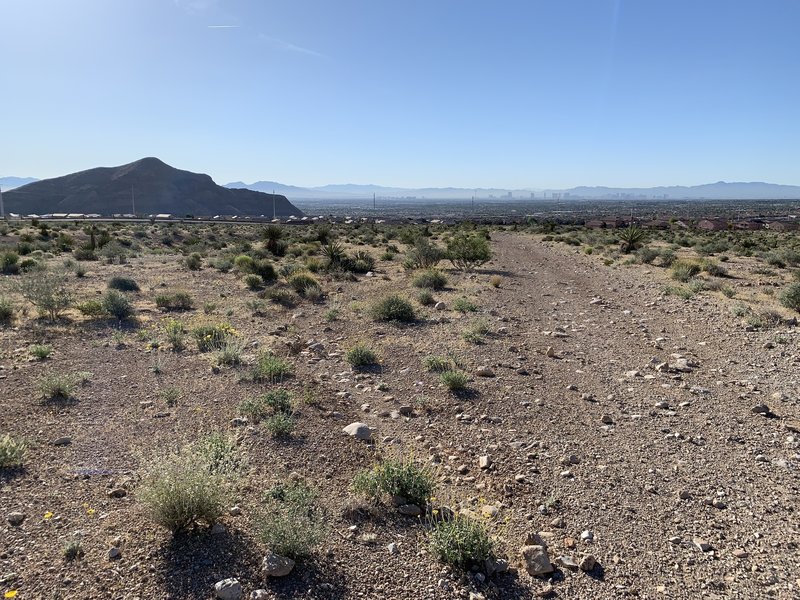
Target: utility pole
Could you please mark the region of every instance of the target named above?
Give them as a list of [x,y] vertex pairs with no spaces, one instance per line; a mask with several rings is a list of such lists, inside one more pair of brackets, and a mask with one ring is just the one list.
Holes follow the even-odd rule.
[[275,192],[273,188],[272,193],[273,215],[273,220],[275,220],[276,216],[276,205]]
[[135,217],[136,214],[135,205],[135,200],[134,187],[132,184],[131,189],[131,195],[132,209],[132,213]]
[[376,195],[374,191],[373,196],[373,210],[376,210]]
[[6,221],[4,220],[6,219],[5,214],[4,205],[2,195],[2,188],[0,188],[0,220]]

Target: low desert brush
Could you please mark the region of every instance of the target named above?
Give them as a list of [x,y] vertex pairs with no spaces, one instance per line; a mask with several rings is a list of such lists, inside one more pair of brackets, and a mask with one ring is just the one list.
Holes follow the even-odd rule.
[[374,351],[367,345],[363,343],[357,343],[348,350],[345,354],[345,358],[348,363],[353,366],[356,367],[366,366],[376,364],[377,360],[377,357]]
[[25,443],[18,441],[7,434],[0,438],[0,469],[9,469],[21,467],[23,463],[27,447]]
[[304,481],[292,481],[288,483],[277,484],[266,492],[261,509],[258,513],[256,523],[262,543],[276,554],[294,559],[306,557],[324,540],[327,532],[325,515],[317,503],[318,492]]
[[418,465],[411,457],[404,459],[386,459],[380,462],[371,469],[361,471],[355,475],[351,486],[354,492],[376,502],[384,495],[392,497],[400,497],[409,503],[424,507],[432,495],[435,487],[435,481],[432,472],[426,467]]
[[432,554],[442,562],[451,566],[462,569],[468,569],[474,566],[481,567],[486,559],[490,558],[494,551],[494,543],[489,534],[485,524],[477,519],[457,514],[447,518],[437,518],[436,514],[430,524],[428,535],[429,548]]

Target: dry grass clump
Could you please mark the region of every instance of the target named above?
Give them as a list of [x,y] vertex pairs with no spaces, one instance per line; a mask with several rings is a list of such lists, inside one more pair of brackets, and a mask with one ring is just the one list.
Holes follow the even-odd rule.
[[380,500],[382,495],[402,498],[408,503],[424,506],[432,496],[435,486],[434,474],[426,467],[417,465],[411,457],[406,459],[385,459],[370,469],[356,473],[351,486],[354,492],[376,502]]
[[482,566],[485,560],[491,557],[494,552],[494,543],[490,536],[484,523],[476,519],[456,514],[450,517],[434,519],[431,524],[428,534],[429,547],[432,554],[441,561],[449,565],[462,569],[468,569],[474,566]]
[[20,467],[22,466],[27,448],[25,443],[14,439],[7,434],[0,438],[0,469],[8,469]]
[[257,516],[257,524],[261,541],[274,553],[294,559],[306,557],[324,540],[327,532],[324,513],[316,503],[318,492],[302,480],[274,485],[265,495],[262,508]]

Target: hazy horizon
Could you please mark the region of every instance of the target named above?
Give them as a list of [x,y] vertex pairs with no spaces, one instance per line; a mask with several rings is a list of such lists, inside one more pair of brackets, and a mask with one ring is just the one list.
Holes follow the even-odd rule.
[[727,2],[596,0],[485,3],[448,1],[388,4],[357,0],[301,0],[258,3],[241,0],[144,0],[134,3],[108,3],[101,0],[35,0],[4,5],[0,57],[6,93],[0,115],[5,143],[0,149],[0,171],[10,176],[48,178],[100,166],[120,165],[153,155],[178,168],[210,174],[217,183],[266,180],[307,187],[346,182],[409,188],[444,187],[560,190],[582,185],[627,188],[704,184],[719,181],[762,181],[790,185],[796,178],[800,126],[795,99],[800,91],[799,42],[793,28],[800,19],[800,4],[791,0]]

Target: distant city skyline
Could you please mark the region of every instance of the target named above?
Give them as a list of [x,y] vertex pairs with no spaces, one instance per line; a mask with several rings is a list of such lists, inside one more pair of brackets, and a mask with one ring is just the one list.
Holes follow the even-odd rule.
[[153,155],[178,168],[209,174],[217,182],[272,180],[307,187],[349,182],[411,188],[443,187],[565,190],[577,186],[642,187],[704,184],[719,181],[759,181],[798,185],[800,118],[795,102],[800,95],[800,42],[794,31],[800,19],[800,1],[618,0],[531,1],[411,0],[403,3],[309,0],[143,0],[111,3],[101,0],[3,2],[0,66],[4,102],[0,110],[0,176],[49,178],[100,166],[115,166]]

